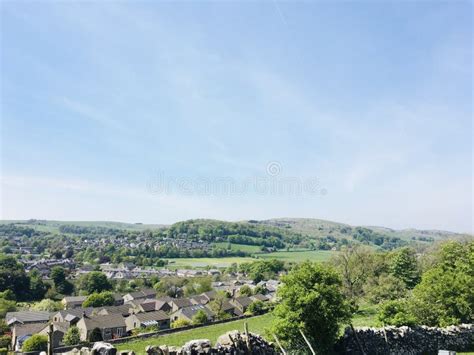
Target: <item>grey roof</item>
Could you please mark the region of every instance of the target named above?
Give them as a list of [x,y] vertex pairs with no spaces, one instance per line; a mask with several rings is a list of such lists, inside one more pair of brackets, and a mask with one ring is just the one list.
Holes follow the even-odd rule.
[[176,313],[180,313],[189,319],[192,319],[197,312],[201,310],[205,312],[208,317],[208,319],[213,317],[215,315],[214,314],[211,310],[206,307],[202,305],[192,305],[194,306],[185,307],[177,311]]
[[87,298],[87,296],[68,296],[63,298],[63,301],[67,303],[80,303],[84,302]]
[[194,296],[191,298],[191,302],[193,302],[195,304],[207,304],[209,302],[209,298],[203,295],[196,295],[198,296]]
[[268,298],[262,294],[256,294],[250,297],[250,298],[254,300],[267,301],[268,301]]
[[169,303],[174,303],[179,309],[182,308],[192,306],[193,304],[190,299],[186,298],[176,298],[178,299],[174,299]]
[[42,323],[49,321],[50,317],[50,312],[44,311],[20,311],[18,312],[7,312],[5,318],[7,324],[10,325],[14,323]]
[[55,315],[60,314],[63,319],[74,319],[74,317],[79,318],[81,318],[84,314],[89,315],[93,314],[94,308],[92,307],[89,307],[85,308],[77,308],[65,310],[58,311]]
[[95,328],[103,329],[112,328],[126,327],[124,319],[120,314],[111,314],[109,315],[102,315],[87,317],[83,318],[85,325],[88,330],[91,330]]
[[26,335],[30,335],[35,334],[39,332],[45,327],[45,323],[30,323],[28,324],[17,324],[14,326],[15,334],[17,337]]
[[156,321],[169,320],[170,318],[171,317],[164,312],[162,311],[153,311],[151,312],[141,313],[135,314],[135,317],[142,323],[144,323],[150,321]]
[[239,304],[245,307],[249,306],[253,301],[250,297],[245,296],[241,296],[234,299],[234,302]]
[[101,307],[99,311],[96,313],[105,314],[121,314],[122,316],[126,316],[130,314],[134,308],[132,304],[123,304],[125,305],[115,306],[107,306]]
[[212,300],[216,298],[217,294],[218,293],[214,290],[210,290],[212,291],[205,292],[200,295],[204,296],[210,300]]
[[157,293],[156,290],[152,289],[145,289],[141,291],[143,292],[143,294],[148,297],[149,296],[154,296],[152,297],[156,296]]
[[140,304],[141,310],[142,308],[144,312],[150,312],[155,310],[156,308],[156,302],[157,301],[153,300],[150,302],[144,302]]

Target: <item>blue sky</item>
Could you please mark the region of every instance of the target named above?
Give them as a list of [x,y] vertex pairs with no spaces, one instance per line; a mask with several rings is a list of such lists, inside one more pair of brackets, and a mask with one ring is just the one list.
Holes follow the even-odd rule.
[[[402,1],[384,2],[214,2],[17,2],[1,2],[1,26],[2,219],[42,218],[68,220],[116,220],[132,222],[167,223],[190,218],[213,218],[233,220],[281,217],[314,217],[362,225],[380,225],[396,228],[425,228],[472,232],[472,182],[472,6],[471,2]],[[203,179],[211,184],[224,178],[238,183],[252,179],[317,179],[320,193],[262,193],[253,189],[233,194],[206,194],[189,188],[157,192],[150,189],[159,173],[167,181],[178,181],[189,187]],[[269,163],[278,166],[277,175],[268,174]]]

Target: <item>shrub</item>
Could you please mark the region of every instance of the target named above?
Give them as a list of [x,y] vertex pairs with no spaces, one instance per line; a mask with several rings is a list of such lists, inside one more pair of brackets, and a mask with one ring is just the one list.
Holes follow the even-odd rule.
[[110,306],[114,305],[115,300],[111,292],[103,292],[99,293],[93,293],[89,296],[87,298],[84,302],[82,306],[83,307],[95,307]]
[[22,351],[26,352],[29,351],[46,351],[47,349],[48,339],[46,335],[44,335],[34,334],[24,342],[22,347]]
[[379,321],[383,323],[388,325],[401,326],[412,326],[416,324],[416,319],[411,313],[409,309],[409,303],[405,300],[393,300],[385,303],[381,306],[379,311],[378,316]]
[[67,331],[64,336],[63,341],[65,345],[75,345],[80,343],[81,342],[79,329],[75,326],[71,326]]
[[11,343],[11,336],[7,335],[4,335],[0,337],[0,348],[8,348]]
[[208,322],[208,317],[204,310],[200,310],[193,316],[192,321],[192,323],[195,324],[203,324],[207,322]]
[[257,300],[253,302],[248,306],[246,313],[250,315],[256,315],[261,314],[263,313],[265,309],[265,305],[262,301],[258,300]]
[[171,328],[179,328],[184,327],[190,325],[190,322],[186,320],[182,319],[179,319],[171,323]]

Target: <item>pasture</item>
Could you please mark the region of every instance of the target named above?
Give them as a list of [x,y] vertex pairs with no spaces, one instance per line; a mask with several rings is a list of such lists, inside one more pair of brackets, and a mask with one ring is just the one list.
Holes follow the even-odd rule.
[[269,313],[264,315],[220,324],[212,325],[170,334],[160,336],[137,341],[134,341],[115,345],[120,350],[132,350],[137,354],[145,354],[145,347],[149,345],[157,345],[180,346],[184,345],[187,341],[195,339],[209,339],[214,345],[219,337],[229,331],[236,330],[243,331],[244,326],[244,322],[247,322],[249,331],[255,333],[263,335],[264,333],[264,328],[269,326],[273,318],[272,314]]

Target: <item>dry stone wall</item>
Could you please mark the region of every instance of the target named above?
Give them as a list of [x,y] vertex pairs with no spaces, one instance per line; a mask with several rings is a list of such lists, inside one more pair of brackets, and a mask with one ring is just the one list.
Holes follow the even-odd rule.
[[381,354],[394,355],[413,355],[438,354],[438,350],[465,351],[474,350],[474,328],[472,324],[465,324],[457,326],[451,326],[443,328],[421,326],[413,327],[385,327],[385,329],[367,328],[357,328],[354,333],[351,328],[347,328],[344,335],[337,344],[337,348],[341,354],[360,355],[358,354],[377,355]]

